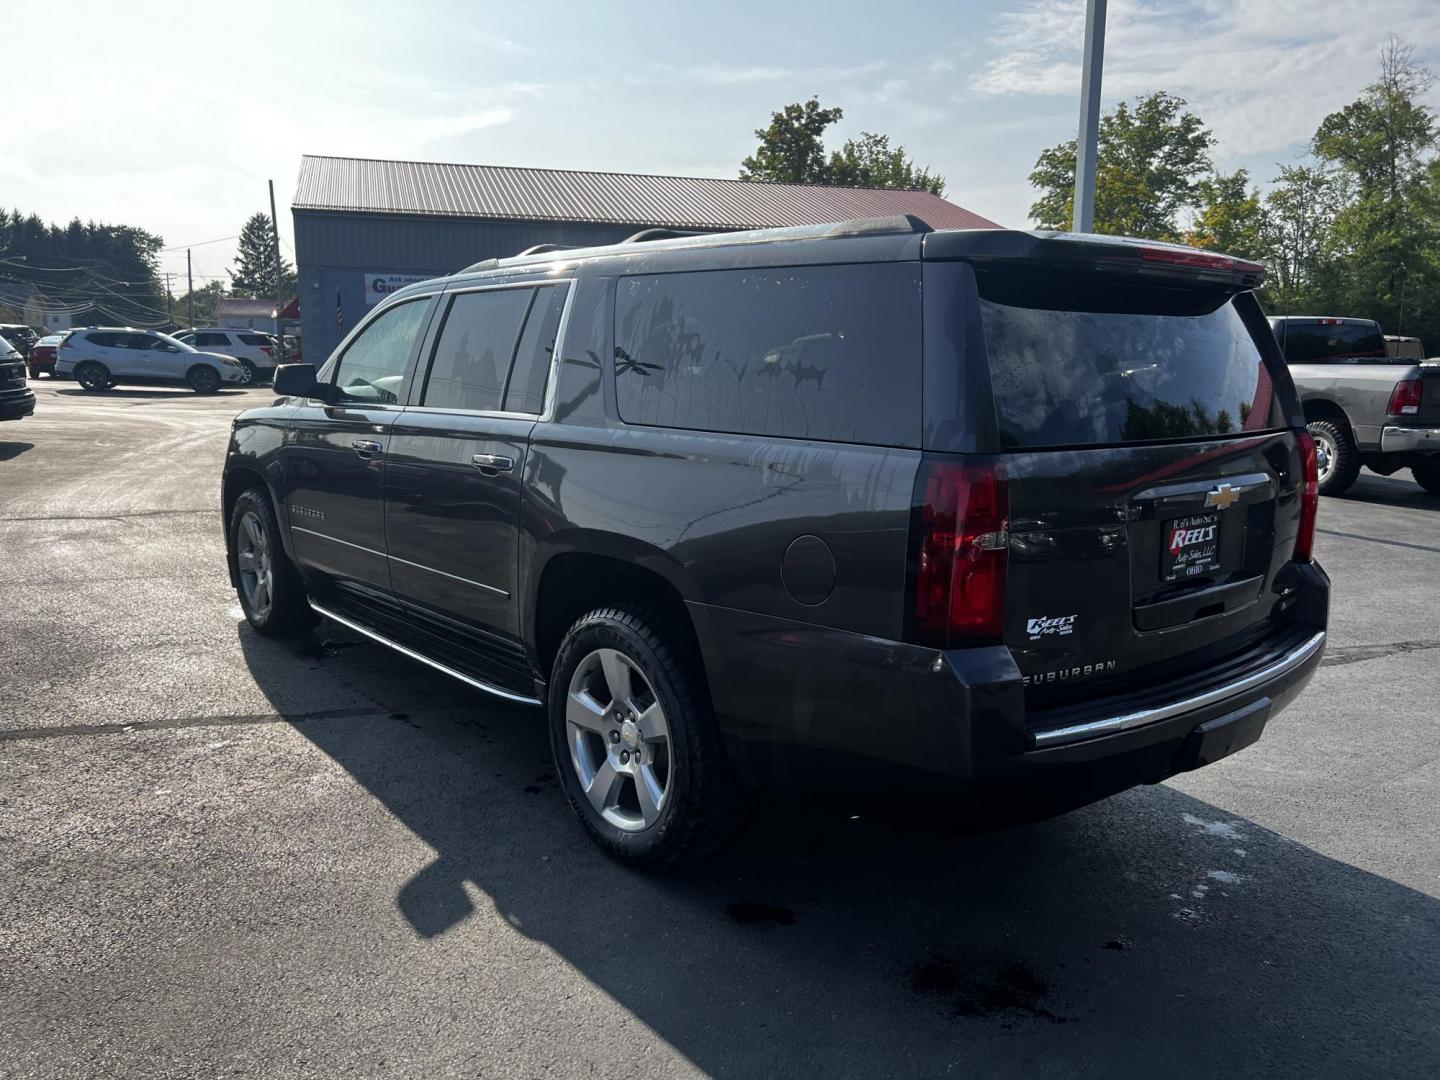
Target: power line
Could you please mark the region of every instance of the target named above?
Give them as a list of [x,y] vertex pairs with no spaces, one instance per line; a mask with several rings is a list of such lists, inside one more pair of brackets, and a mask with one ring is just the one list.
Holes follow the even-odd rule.
[[195,247],[208,245],[239,238],[239,234],[228,236],[191,244],[182,244],[171,247],[159,249],[163,252],[169,252],[182,250]]

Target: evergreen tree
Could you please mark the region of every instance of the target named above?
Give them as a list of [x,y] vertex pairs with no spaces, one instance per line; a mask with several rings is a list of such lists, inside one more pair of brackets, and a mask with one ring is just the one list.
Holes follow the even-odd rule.
[[[273,240],[271,220],[268,214],[257,212],[246,221],[240,234],[235,267],[230,271],[233,296],[252,298],[270,298],[276,295]],[[296,279],[294,269],[282,256],[280,292],[283,296],[291,295],[295,290]]]

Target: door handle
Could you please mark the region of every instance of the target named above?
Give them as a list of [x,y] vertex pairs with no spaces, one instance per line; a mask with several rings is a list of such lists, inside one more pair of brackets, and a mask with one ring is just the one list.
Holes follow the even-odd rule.
[[383,447],[380,442],[371,440],[355,439],[351,444],[353,450],[362,457],[370,457],[382,452]]
[[514,467],[514,459],[508,456],[492,454],[474,454],[471,459],[471,463],[487,475],[497,475],[501,472],[511,471]]

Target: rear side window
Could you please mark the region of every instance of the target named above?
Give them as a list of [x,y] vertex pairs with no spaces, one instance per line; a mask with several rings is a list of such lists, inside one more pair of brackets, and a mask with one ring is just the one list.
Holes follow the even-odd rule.
[[200,332],[195,335],[195,339],[189,343],[194,347],[202,349],[208,347],[226,347],[231,344],[227,334],[213,332]]
[[536,290],[526,321],[504,396],[504,411],[538,414],[543,411],[546,382],[550,369],[567,291],[566,286],[548,286]]
[[501,288],[453,295],[434,349],[421,404],[428,407],[488,411],[500,411],[507,377],[535,290],[528,288]]
[[920,273],[916,263],[871,264],[693,272],[623,278],[616,289],[615,374],[620,416],[630,423],[699,430],[882,445],[918,445],[920,424]]
[[97,347],[108,348],[116,346],[116,340],[119,335],[113,333],[103,332],[85,334],[83,339],[92,345]]
[[1001,445],[1006,448],[1104,445],[1235,434],[1284,427],[1283,416],[1257,343],[1228,296],[1215,293],[1122,284],[1079,274],[1049,274],[1034,269],[977,273],[983,329]]
[[1385,358],[1387,354],[1386,345],[1378,324],[1372,322],[1358,323],[1293,322],[1286,323],[1284,335],[1284,350],[1287,363],[1321,363],[1368,357]]
[[258,334],[247,334],[243,333],[238,335],[239,340],[245,345],[253,347],[273,347],[273,342],[269,337]]

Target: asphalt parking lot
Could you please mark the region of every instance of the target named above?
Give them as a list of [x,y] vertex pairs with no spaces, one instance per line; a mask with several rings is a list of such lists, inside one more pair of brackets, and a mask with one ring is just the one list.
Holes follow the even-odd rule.
[[268,394],[117,390],[98,397],[42,380],[36,416],[0,431],[0,1076],[944,1076],[1440,1076],[1440,504],[1407,479],[1365,476],[1347,499],[1322,502],[1318,556],[1335,582],[1330,654],[1305,695],[1250,749],[1211,768],[1040,824],[976,834],[886,821],[757,822],[718,860],[677,876],[646,877],[606,862],[571,819],[555,781],[538,712],[501,705],[327,623],[308,642],[274,643],[249,632],[226,580],[216,491],[230,415]]

